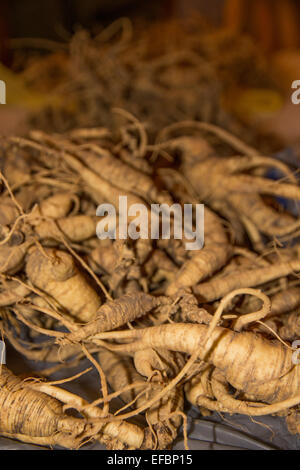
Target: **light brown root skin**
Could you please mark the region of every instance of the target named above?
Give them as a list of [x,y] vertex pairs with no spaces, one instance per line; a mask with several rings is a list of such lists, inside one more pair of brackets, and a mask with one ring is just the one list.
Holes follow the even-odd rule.
[[40,210],[40,214],[45,217],[53,218],[54,219],[58,219],[67,216],[71,209],[74,196],[69,193],[60,193],[58,192],[52,196],[42,201],[39,206]]
[[16,273],[23,267],[25,256],[29,247],[32,243],[31,241],[27,241],[22,244],[17,246],[13,246],[11,247],[6,245],[0,246],[0,273],[3,273],[12,275]]
[[79,436],[83,434],[85,429],[85,421],[79,419],[66,416],[63,412],[62,405],[59,401],[38,391],[32,390],[17,377],[16,377],[3,365],[0,377],[0,434],[27,442],[45,445],[60,445],[64,447],[76,448],[80,441]]
[[226,233],[221,221],[214,213],[207,208],[205,208],[204,243],[204,247],[196,252],[192,252],[191,259],[186,261],[177,274],[174,281],[167,287],[167,295],[175,295],[180,288],[189,287],[193,286],[214,274],[214,273],[222,268],[230,258],[233,252]]
[[135,293],[129,296],[129,294],[115,300],[106,302],[98,311],[96,319],[88,324],[82,327],[77,331],[66,335],[66,341],[76,342],[81,341],[98,333],[115,329],[137,319],[154,309],[159,303],[158,299],[152,296],[142,293]]
[[[96,439],[115,448],[141,448],[145,439],[144,432],[136,425],[121,421],[112,423],[101,420],[102,414],[101,410],[94,406],[86,408],[89,404],[80,397],[67,391],[43,382],[25,382],[11,373],[6,366],[2,366],[0,378],[0,435],[19,440],[23,442],[41,445],[53,446],[57,445],[71,449],[76,449],[89,438]],[[63,403],[80,410],[84,409],[83,414],[94,422],[89,423],[86,419],[67,416],[63,411]],[[98,424],[96,418],[100,419]]]
[[291,287],[277,293],[271,297],[272,307],[270,317],[275,317],[287,313],[291,312],[297,308],[300,304],[300,287]]
[[[243,332],[239,333],[220,327],[216,327],[208,339],[205,348],[203,343],[209,328],[205,325],[173,324],[139,330],[119,333],[119,337],[125,339],[135,339],[136,343],[119,346],[120,350],[127,351],[134,351],[149,348],[162,348],[192,354],[199,350],[199,357],[216,367],[225,374],[226,379],[234,388],[243,392],[250,400],[274,403],[290,399],[300,399],[300,388],[299,367],[293,365],[292,356],[293,351],[288,349],[278,341],[270,341],[251,332]],[[118,333],[108,333],[111,338],[114,334],[118,338]],[[105,339],[105,333],[99,337]]]
[[289,176],[292,183],[277,183],[267,179],[243,173],[257,167],[272,166],[273,159],[254,155],[242,156],[225,159],[217,156],[215,150],[204,144],[202,139],[196,136],[189,136],[171,140],[170,146],[179,148],[182,153],[182,170],[185,176],[194,188],[200,200],[205,201],[211,205],[228,203],[241,219],[241,215],[249,218],[260,231],[270,236],[287,234],[299,228],[299,222],[291,216],[278,213],[266,205],[260,196],[265,194],[276,195],[296,200],[300,198],[300,191],[291,172],[286,165],[279,163],[274,159],[273,167],[278,167],[285,174]]
[[300,316],[299,311],[295,311],[285,315],[281,317],[281,321],[282,320],[284,324],[279,330],[279,336],[284,340],[292,341],[294,340],[298,340],[300,337]]
[[286,418],[286,422],[288,427],[289,432],[292,434],[300,434],[300,414],[299,410],[294,410],[296,411],[292,411],[290,415]]
[[290,275],[294,272],[300,271],[300,260],[294,259],[293,261],[274,264],[267,267],[249,269],[230,273],[227,276],[214,278],[210,281],[195,286],[193,290],[196,296],[199,296],[202,301],[210,302],[219,299],[235,289],[243,288],[254,287],[279,278]]
[[18,302],[27,296],[30,292],[30,290],[25,286],[21,284],[16,281],[11,281],[9,282],[4,284],[5,288],[0,294],[0,307],[8,306],[12,305],[17,302]]
[[26,272],[31,282],[37,287],[51,296],[72,316],[80,322],[87,322],[95,317],[101,302],[100,298],[87,280],[77,267],[71,255],[65,252],[58,250],[46,248],[42,251],[36,247],[28,256],[26,267]]
[[69,240],[73,242],[81,242],[86,240],[95,236],[96,232],[96,228],[98,220],[94,217],[83,215],[73,216],[59,219],[55,221],[38,221],[35,228],[35,231],[41,240],[52,239],[57,240],[61,239],[62,233]]
[[[171,416],[177,412],[182,412],[184,407],[183,390],[179,387],[172,390],[157,403],[150,407],[146,412],[147,421],[149,425],[144,431],[144,440],[141,449],[165,449],[170,447],[177,435],[178,429],[181,423],[181,418],[179,415]],[[146,388],[147,382],[136,370],[130,357],[103,350],[99,354],[99,361],[104,371],[113,390],[118,391],[133,383],[144,381]],[[134,407],[138,408],[146,403],[154,396],[163,389],[167,382],[160,382],[158,376],[149,382],[150,390],[145,394],[139,395],[142,390],[139,386],[119,395],[128,404],[134,401]],[[147,361],[147,364],[141,365],[143,368],[143,372],[149,372],[151,378],[153,370],[152,359],[154,359],[155,365],[157,360],[155,351],[151,350],[147,350],[145,354],[141,351],[137,355],[141,354],[140,360],[136,358],[137,362],[143,362]],[[174,353],[166,351],[161,352],[162,360],[166,360],[171,366],[172,372],[176,374],[176,365],[174,362]],[[160,363],[159,367],[162,369],[165,364]],[[150,427],[150,425],[156,436],[155,439]]]

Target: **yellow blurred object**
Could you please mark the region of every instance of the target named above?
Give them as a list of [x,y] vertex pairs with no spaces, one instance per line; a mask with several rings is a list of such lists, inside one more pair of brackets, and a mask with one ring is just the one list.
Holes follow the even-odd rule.
[[247,89],[245,90],[235,91],[234,96],[231,96],[230,105],[231,109],[243,122],[250,123],[254,123],[260,120],[275,114],[280,111],[284,104],[284,100],[280,93],[274,90],[266,89]]
[[52,94],[50,89],[48,93],[37,92],[26,86],[23,78],[13,72],[2,64],[0,62],[0,79],[6,83],[6,101],[7,105],[15,105],[30,111],[35,111],[43,108],[48,105],[55,107],[59,107],[61,101],[58,95]]
[[300,49],[283,49],[274,54],[272,58],[272,70],[273,76],[277,83],[280,88],[286,93],[291,94],[292,92],[291,85],[294,80],[300,80]]

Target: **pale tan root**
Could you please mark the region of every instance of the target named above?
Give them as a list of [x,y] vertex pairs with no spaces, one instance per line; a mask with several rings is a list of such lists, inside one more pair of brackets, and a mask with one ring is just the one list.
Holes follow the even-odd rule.
[[[129,405],[131,402],[137,408],[144,405],[164,387],[166,382],[159,382],[163,378],[159,375],[153,375],[154,371],[149,362],[153,356],[155,361],[155,351],[145,352],[147,361],[146,368],[149,374],[147,382],[136,370],[130,357],[121,356],[112,352],[103,350],[99,354],[99,360],[107,375],[108,380],[113,390],[122,390],[132,383],[145,382],[145,393],[138,387],[121,394],[122,399]],[[176,437],[178,428],[181,422],[180,412],[183,410],[183,399],[182,390],[175,388],[157,403],[146,410],[146,417],[148,425],[145,429],[145,438],[142,448],[147,449],[164,449],[169,447]],[[149,382],[150,388],[147,392],[146,384],[153,376],[153,380]],[[171,358],[174,365],[176,367],[172,358],[172,353],[164,352]],[[160,370],[164,364],[160,363]],[[141,358],[142,363],[144,358]]]
[[[206,338],[209,329],[206,325],[186,324],[172,324],[138,330],[121,332],[102,333],[96,337],[103,339],[115,338],[134,341],[133,343],[115,346],[114,349],[126,352],[142,350],[149,347],[156,349],[160,348],[187,353],[191,355],[199,350],[199,356],[206,362],[212,364],[225,374],[227,382],[238,390],[242,391],[252,400],[273,403],[291,399],[295,405],[300,398],[300,389],[299,368],[293,365],[292,357],[293,351],[288,349],[278,341],[270,341],[251,332],[236,332],[220,327],[216,327],[208,338]],[[208,341],[203,347],[204,340]]]
[[80,443],[86,431],[86,422],[83,420],[67,416],[63,412],[62,406],[61,402],[39,391],[30,389],[22,380],[15,376],[3,365],[1,369],[0,382],[1,386],[0,395],[0,434],[21,440],[25,442],[29,442],[46,445],[52,445],[56,444],[65,447],[76,448]]
[[295,272],[300,271],[300,260],[295,259],[295,260],[288,262],[273,264],[267,267],[248,269],[241,272],[234,272],[225,277],[212,279],[212,280],[195,286],[193,290],[195,295],[208,302],[219,299],[235,289],[247,287],[254,287],[279,278],[287,276]]
[[204,225],[204,247],[192,254],[191,259],[185,262],[179,271],[174,281],[167,287],[167,295],[174,295],[181,287],[190,287],[195,285],[199,282],[209,277],[224,266],[232,254],[232,248],[229,242],[227,235],[220,219],[211,211],[206,207],[204,216],[205,220]]
[[3,285],[4,288],[0,294],[0,305],[1,307],[13,305],[14,303],[18,302],[26,297],[30,292],[30,290],[23,285],[15,281],[6,281]]
[[154,185],[152,178],[142,172],[137,170],[118,159],[107,150],[100,147],[95,144],[90,144],[87,150],[81,150],[74,144],[57,136],[53,138],[39,131],[35,131],[30,134],[36,140],[45,142],[62,151],[66,150],[78,158],[93,171],[109,183],[111,182],[119,189],[133,193],[143,198],[150,203],[156,201],[159,203],[170,202],[170,198],[167,198],[163,193],[161,194]]
[[279,330],[278,332],[280,337],[284,340],[292,341],[294,340],[298,340],[300,337],[300,316],[299,311],[295,311],[288,314],[287,314],[282,317],[281,318],[284,324]]
[[31,387],[47,394],[65,404],[75,408],[88,418],[95,420],[99,419],[99,424],[95,423],[95,428],[91,434],[96,438],[108,445],[108,439],[115,439],[129,447],[137,449],[141,447],[144,439],[144,433],[142,429],[135,425],[124,421],[114,422],[105,422],[102,410],[95,406],[91,406],[86,400],[72,393],[60,388],[47,384],[42,383],[38,384],[35,384]]
[[58,219],[55,221],[41,221],[39,220],[36,222],[35,231],[41,240],[54,238],[52,239],[61,240],[61,232],[69,240],[73,242],[81,242],[96,236],[96,227],[98,221],[96,217],[84,215],[77,215]]
[[4,245],[0,247],[0,273],[13,274],[17,273],[23,266],[24,262],[24,259],[28,249],[33,242],[29,240],[18,246],[12,246],[12,247]]
[[286,422],[288,427],[289,432],[292,434],[300,434],[300,417],[299,408],[294,411],[292,411],[290,415],[286,418]]
[[42,251],[37,248],[32,251],[28,257],[26,267],[26,272],[31,282],[37,287],[53,297],[69,314],[79,321],[86,322],[95,318],[97,310],[101,304],[101,299],[77,267],[71,255],[63,251],[47,248]]
[[84,340],[99,333],[99,332],[113,330],[146,314],[158,306],[160,302],[159,299],[144,293],[136,293],[131,295],[127,295],[115,300],[106,302],[97,312],[95,320],[80,328],[79,330],[66,335],[66,340],[69,341],[76,342]]
[[75,195],[69,193],[59,192],[44,200],[39,204],[39,208],[41,216],[57,219],[62,218],[67,216],[71,209],[73,203],[75,199]]

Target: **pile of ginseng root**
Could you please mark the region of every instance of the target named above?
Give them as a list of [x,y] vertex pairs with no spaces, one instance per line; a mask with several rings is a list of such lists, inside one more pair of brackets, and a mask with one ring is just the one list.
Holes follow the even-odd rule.
[[[300,201],[300,189],[295,176],[285,164],[271,157],[263,156],[224,129],[202,122],[180,122],[165,128],[150,142],[143,125],[127,112],[117,109],[121,123],[118,129],[87,128],[51,135],[39,130],[32,131],[28,137],[10,137],[1,140],[0,259],[0,323],[2,338],[38,369],[25,379],[17,376],[5,365],[0,366],[0,435],[29,443],[75,449],[91,441],[100,441],[110,449],[170,449],[182,424],[186,431],[186,408],[188,403],[198,407],[204,417],[212,412],[261,416],[270,414],[284,416],[291,433],[300,433],[300,370],[292,343],[300,337],[300,251],[297,243],[300,221],[282,208],[282,200]],[[127,196],[128,205],[205,203],[204,246],[198,250],[185,250],[185,239],[99,239],[96,234],[98,206],[105,202],[119,208],[119,196]],[[77,380],[93,368],[101,378],[101,391],[96,401],[90,402],[64,389],[64,383]],[[273,181],[265,176],[270,167],[282,174],[281,180]],[[111,404],[118,396],[124,406],[112,412]],[[51,381],[51,374],[59,370],[66,379]],[[134,421],[135,416],[143,416],[143,426]],[[75,376],[72,371],[75,366],[82,369]],[[185,444],[188,449],[188,437],[185,431]]]
[[[53,97],[52,102],[31,113],[28,126],[51,132],[66,132],[76,127],[111,126],[114,122],[110,110],[112,106],[122,107],[133,114],[142,122],[147,122],[147,130],[151,137],[164,127],[174,122],[189,119],[211,122],[240,135],[244,141],[257,143],[268,151],[275,148],[277,138],[265,139],[259,130],[240,119],[241,112],[237,112],[241,105],[241,90],[258,90],[276,91],[277,87],[268,63],[250,37],[237,35],[227,30],[217,29],[207,24],[200,15],[182,21],[178,19],[160,21],[152,23],[137,21],[132,22],[127,18],[119,18],[107,27],[102,27],[95,33],[80,29],[67,41],[48,45],[47,41],[17,39],[11,42],[14,53],[13,69],[30,89]],[[265,98],[267,109],[270,105],[269,98]],[[251,108],[257,108],[256,98]],[[247,115],[242,107],[243,117]]]

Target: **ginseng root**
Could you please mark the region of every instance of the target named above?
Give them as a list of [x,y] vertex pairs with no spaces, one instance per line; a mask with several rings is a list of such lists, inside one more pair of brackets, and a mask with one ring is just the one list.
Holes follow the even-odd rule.
[[175,280],[167,287],[167,295],[175,295],[180,288],[193,286],[212,275],[224,266],[232,254],[232,247],[229,241],[226,233],[221,221],[216,214],[206,208],[205,211],[204,238],[204,247],[191,255],[191,259],[187,260],[183,265],[176,276]]
[[[140,447],[144,439],[144,433],[136,426],[125,422],[90,424],[87,419],[73,417],[64,413],[63,408],[64,403],[74,407],[83,407],[89,405],[84,400],[62,389],[44,384],[31,384],[14,375],[6,366],[2,366],[0,376],[0,435],[19,440],[23,442],[41,445],[52,446],[58,445],[64,447],[73,449],[77,448],[89,438],[97,438],[106,443],[110,440],[119,440],[129,447]],[[84,411],[88,418],[101,418],[101,410],[93,407]]]
[[60,250],[46,248],[42,250],[38,248],[34,248],[28,257],[26,265],[26,272],[30,281],[37,287],[51,296],[72,316],[79,322],[87,322],[94,319],[97,311],[101,303],[100,297],[77,267],[72,256],[69,254]]
[[[274,410],[279,411],[294,406],[300,402],[300,369],[293,364],[292,357],[293,351],[287,348],[279,341],[270,341],[251,332],[237,332],[221,327],[216,327],[204,345],[209,326],[204,325],[178,324],[171,324],[131,331],[104,333],[96,336],[100,339],[123,339],[135,341],[129,344],[115,345],[114,349],[129,353],[147,348],[157,349],[161,348],[186,353],[191,355],[199,351],[199,357],[206,362],[213,365],[224,374],[228,383],[239,391],[243,392],[248,399],[274,404]],[[265,410],[263,414],[273,413],[270,405],[269,412]]]
[[209,281],[198,285],[193,288],[194,293],[203,301],[208,302],[219,299],[235,289],[258,286],[273,280],[290,275],[291,274],[300,270],[300,260],[295,259],[289,262],[282,262],[265,267],[239,270],[222,277],[216,277]]
[[142,316],[148,313],[159,305],[160,299],[143,293],[136,293],[131,295],[127,295],[115,300],[106,302],[97,312],[96,318],[76,331],[73,332],[66,335],[66,341],[78,342],[89,338],[101,332],[115,329],[137,319]]
[[[163,369],[166,364],[164,360],[164,355],[169,356],[167,361],[170,365],[170,358],[173,365],[177,363],[174,360],[174,354],[166,351],[161,353],[146,349],[147,350],[136,353],[135,362],[142,365],[142,374],[138,373],[134,366],[131,358],[108,351],[103,350],[99,354],[99,360],[102,367],[107,376],[112,389],[116,391],[132,387],[120,395],[127,405],[132,404],[137,409],[144,404],[161,390],[162,390],[168,381],[163,377],[164,373]],[[181,415],[184,405],[182,389],[179,387],[172,390],[157,403],[149,408],[146,412],[146,419],[148,424],[145,428],[145,440],[143,446],[146,449],[165,449],[170,447],[177,435],[178,429],[181,423]],[[178,370],[178,362],[172,370],[173,374]],[[156,369],[153,368],[153,357],[154,359]],[[147,382],[142,375],[148,377]],[[157,358],[160,365],[157,364]]]

